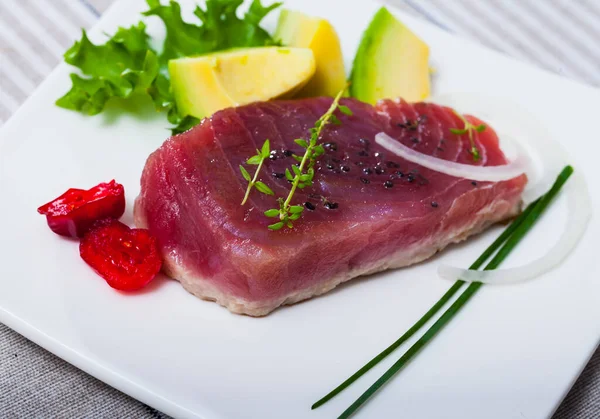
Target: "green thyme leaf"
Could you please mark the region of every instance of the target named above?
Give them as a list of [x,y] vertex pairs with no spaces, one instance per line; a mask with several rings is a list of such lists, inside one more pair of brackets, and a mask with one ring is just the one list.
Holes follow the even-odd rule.
[[338,119],[336,115],[332,114],[330,117],[330,121],[335,125],[341,125],[341,121]]
[[467,133],[467,129],[464,129],[450,128],[450,132],[457,135],[463,135]]
[[270,153],[270,142],[268,138],[263,144],[260,154],[264,159],[268,158]]
[[474,161],[478,161],[480,157],[479,152],[475,144],[473,132],[483,132],[487,127],[483,124],[475,126],[468,121],[465,116],[464,116],[453,109],[453,113],[459,118],[460,118],[464,125],[464,128],[459,130],[460,129],[451,128],[450,131],[455,134],[463,134],[468,133],[468,135],[471,147],[471,152]]
[[293,205],[295,206],[290,206],[290,211],[288,211],[292,214],[294,214],[303,212],[304,208],[303,206],[297,205]]
[[340,111],[341,112],[346,115],[351,116],[353,115],[353,113],[350,109],[350,108],[344,105],[339,105],[338,108]]
[[296,144],[297,144],[304,148],[308,148],[308,143],[303,139],[298,139],[294,140]]
[[304,157],[300,156],[293,154],[292,156],[297,162],[301,162],[303,158]]
[[245,180],[247,180],[249,182],[251,181],[251,177],[250,175],[245,168],[241,165],[239,167],[242,174]]
[[292,169],[293,171],[296,176],[300,176],[302,174],[298,166],[294,165],[293,164]]
[[302,214],[300,213],[294,213],[289,216],[290,221],[291,220],[294,221],[300,218]]
[[255,184],[256,189],[260,192],[269,195],[274,195],[274,192],[264,183],[260,181],[256,181]]
[[259,165],[263,159],[263,157],[258,155],[256,155],[249,158],[246,163],[250,165]]
[[271,209],[264,212],[264,214],[268,217],[274,218],[272,217],[277,217],[280,213],[279,209]]
[[284,228],[284,223],[282,222],[277,222],[279,223],[272,224],[268,226],[268,229],[275,231],[280,230],[283,226]]
[[287,180],[292,181],[294,178],[291,173],[288,167],[287,169],[286,167],[285,174]]

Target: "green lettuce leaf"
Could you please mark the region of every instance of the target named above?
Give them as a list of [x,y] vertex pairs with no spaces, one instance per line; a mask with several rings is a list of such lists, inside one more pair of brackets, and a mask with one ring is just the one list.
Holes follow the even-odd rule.
[[94,45],[83,30],[82,39],[76,42],[64,55],[65,61],[80,70],[83,76],[71,73],[72,88],[56,102],[57,106],[91,115],[101,114],[110,98],[129,99],[138,95],[149,95],[157,110],[165,112],[169,122],[176,126],[173,132],[182,132],[197,124],[200,120],[178,113],[172,91],[167,66],[170,59],[203,54],[231,48],[276,45],[276,41],[259,25],[268,13],[282,4],[277,3],[264,7],[260,0],[253,0],[246,14],[240,19],[236,13],[244,0],[207,0],[205,8],[197,7],[194,13],[199,20],[197,24],[184,22],[179,4],[172,0],[165,6],[158,0],[146,0],[150,9],[143,15],[159,17],[165,25],[167,35],[161,53],[153,50],[143,21],[128,28],[120,28],[104,45]]
[[277,45],[275,41],[265,30],[260,27],[260,23],[267,14],[281,5],[281,3],[275,3],[267,7],[263,6],[260,0],[253,0],[248,11],[241,20],[237,15],[237,10],[242,4],[244,0],[208,0],[204,9],[197,5],[194,13],[200,20],[201,25],[185,22],[182,18],[179,4],[175,1],[171,0],[168,5],[162,5],[161,0],[146,0],[150,8],[144,15],[159,17],[165,25],[167,34],[165,40],[161,57],[161,62],[167,62],[171,59],[204,54],[211,52],[233,48]]
[[61,107],[82,112],[89,115],[94,115],[102,112],[108,100],[114,97],[129,99],[136,93],[143,94],[147,93],[154,84],[160,69],[158,56],[150,47],[145,24],[141,22],[129,28],[119,28],[116,34],[103,45],[95,45],[89,39],[84,30],[81,40],[76,42],[64,55],[65,62],[79,68],[87,78],[83,78],[76,74],[71,75],[72,87],[64,96],[57,100],[56,104]]
[[197,118],[192,116],[187,115],[189,116],[182,117],[180,121],[176,126],[172,127],[172,134],[174,135],[187,131],[197,125],[200,121],[201,120]]

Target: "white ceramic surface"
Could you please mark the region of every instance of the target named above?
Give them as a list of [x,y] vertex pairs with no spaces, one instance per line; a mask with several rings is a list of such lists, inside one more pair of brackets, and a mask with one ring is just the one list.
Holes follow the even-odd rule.
[[[320,298],[280,310],[261,320],[233,315],[213,303],[203,302],[185,292],[175,281],[160,279],[139,295],[126,295],[113,291],[80,260],[76,243],[51,234],[35,208],[70,187],[86,187],[114,178],[126,185],[128,204],[125,222],[132,222],[131,210],[145,158],[168,136],[165,119],[149,110],[144,117],[122,115],[115,108],[98,117],[87,117],[55,107],[53,101],[69,88],[68,67],[62,64],[2,129],[0,143],[0,252],[4,272],[0,277],[0,320],[57,355],[115,387],[173,416],[211,419],[260,418],[335,418],[401,354],[401,350],[331,402],[311,413],[310,405],[407,329],[451,284],[436,277],[436,265],[443,260],[467,266],[499,232],[497,228],[418,266],[355,281]],[[484,288],[455,320],[428,347],[357,414],[362,418],[541,418],[550,416],[593,352],[600,338],[600,266],[595,243],[600,227],[596,218],[574,254],[558,269],[533,282],[514,286]],[[399,13],[400,17],[430,44],[435,74],[435,94],[470,90],[515,100],[532,112],[573,155],[575,167],[587,177],[595,208],[600,205],[598,162],[600,149],[595,126],[600,116],[600,92],[527,66]],[[353,55],[361,33],[378,4],[367,1],[323,0],[286,0],[287,6],[329,18],[340,34],[348,63]],[[565,210],[564,195],[524,242],[506,265],[515,265],[542,254],[558,237]],[[143,0],[121,0],[108,11],[93,32],[95,36],[135,22],[145,7]],[[160,25],[153,19],[150,29],[161,34]]]

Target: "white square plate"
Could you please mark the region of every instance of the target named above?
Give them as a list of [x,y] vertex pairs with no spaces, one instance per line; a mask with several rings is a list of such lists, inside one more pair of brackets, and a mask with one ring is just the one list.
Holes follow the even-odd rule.
[[[132,223],[131,206],[139,188],[139,177],[146,158],[168,135],[165,118],[150,111],[141,117],[120,114],[115,108],[93,118],[54,107],[54,101],[68,89],[70,68],[61,64],[4,128],[0,142],[0,251],[4,273],[0,277],[0,321],[78,367],[117,388],[173,416],[213,419],[236,418],[328,418],[337,416],[400,355],[400,351],[330,403],[313,412],[310,405],[401,334],[442,295],[451,284],[436,277],[436,267],[443,258],[466,267],[498,233],[497,228],[424,264],[355,281],[325,296],[279,310],[264,319],[235,316],[213,303],[203,302],[188,294],[174,281],[160,279],[142,293],[126,295],[113,291],[80,260],[76,243],[52,234],[35,208],[70,187],[86,187],[114,178],[125,185],[129,204],[124,221]],[[357,417],[454,418],[541,418],[550,416],[595,349],[600,337],[600,264],[594,240],[600,232],[598,220],[594,218],[581,244],[561,267],[537,280],[516,286],[485,287],[458,317],[426,349],[358,413]],[[600,204],[598,161],[600,143],[595,124],[600,116],[600,92],[519,63],[397,12],[430,45],[436,71],[435,92],[475,91],[513,99],[532,112],[573,155],[575,168],[586,176],[595,208]],[[353,56],[360,34],[379,5],[371,1],[321,0],[286,0],[286,6],[330,19],[340,34],[348,62]],[[509,260],[509,264],[518,264],[542,254],[559,234],[565,205],[563,196]],[[93,35],[137,22],[146,5],[143,0],[119,0],[94,29]],[[152,19],[151,32],[160,33],[160,25]]]

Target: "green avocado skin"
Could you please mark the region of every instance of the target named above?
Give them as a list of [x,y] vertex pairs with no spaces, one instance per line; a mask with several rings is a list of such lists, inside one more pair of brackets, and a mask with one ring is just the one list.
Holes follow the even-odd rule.
[[378,72],[386,71],[386,57],[381,57],[380,47],[383,38],[390,32],[395,31],[397,23],[396,19],[385,7],[381,7],[374,16],[366,30],[364,32],[354,60],[350,77],[351,83],[349,88],[351,97],[369,103],[374,103],[379,99],[385,96],[386,86],[377,87],[377,76]]

